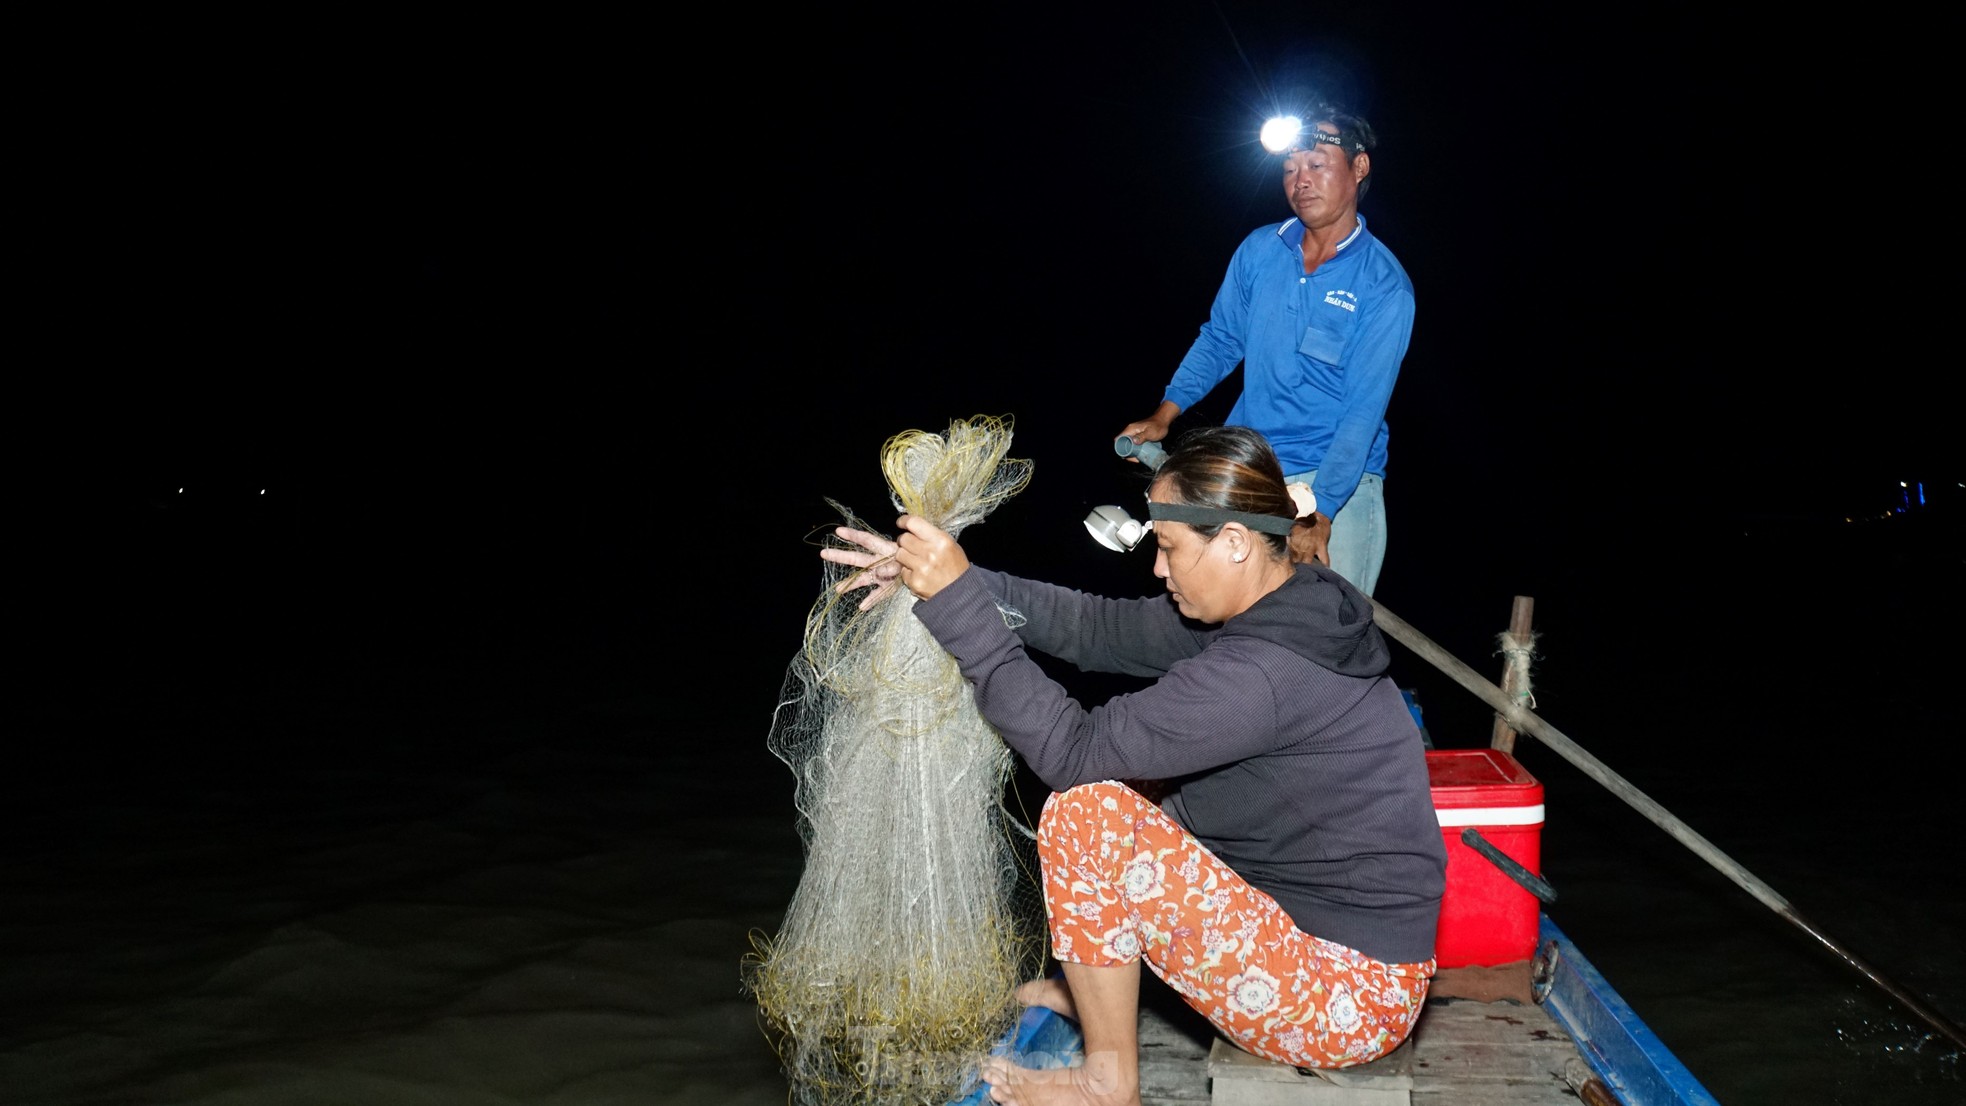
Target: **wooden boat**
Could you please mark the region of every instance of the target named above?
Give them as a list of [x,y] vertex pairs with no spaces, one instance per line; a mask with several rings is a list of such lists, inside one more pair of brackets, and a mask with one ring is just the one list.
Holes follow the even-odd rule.
[[[1536,907],[1532,957],[1497,967],[1443,967],[1409,1041],[1381,1060],[1347,1069],[1312,1071],[1266,1061],[1234,1047],[1150,973],[1142,976],[1142,1100],[1148,1106],[1537,1106],[1583,1102],[1588,1106],[1717,1106],[1717,1101],[1655,1035],[1544,910]],[[1961,1031],[1809,924],[1778,894],[1528,709],[1513,687],[1527,685],[1526,668],[1510,667],[1498,685],[1483,678],[1374,600],[1375,618],[1384,631],[1496,709],[1490,747],[1511,759],[1515,737],[1526,733],[1554,750],[1855,968],[1956,1044],[1962,1044]],[[1029,1009],[997,1048],[1029,1067],[1062,1067],[1078,1061],[1083,1046],[1075,1023],[1044,1008]],[[1543,904],[1553,900],[1532,870],[1489,845],[1480,852]],[[1523,644],[1510,664],[1526,665],[1531,601],[1517,596],[1508,637]],[[979,1085],[951,1106],[986,1106],[988,1088]],[[1455,895],[1457,857],[1450,839],[1449,898]]]
[[[1389,1057],[1350,1069],[1314,1073],[1263,1060],[1231,1046],[1162,984],[1143,988],[1141,1079],[1144,1106],[1566,1106],[1717,1106],[1717,1102],[1642,1021],[1546,914],[1539,916],[1541,944],[1535,962],[1535,999],[1531,1002],[1430,998],[1410,1039]],[[1078,1062],[1082,1044],[1076,1025],[1046,1008],[1029,1008],[1001,1048],[1029,1067],[1059,1067]],[[986,1106],[988,1089],[978,1086],[957,1106]]]

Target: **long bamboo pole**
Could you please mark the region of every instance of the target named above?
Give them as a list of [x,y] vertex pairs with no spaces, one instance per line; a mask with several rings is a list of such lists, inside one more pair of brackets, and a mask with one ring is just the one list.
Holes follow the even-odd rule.
[[1649,819],[1779,915],[1789,920],[1933,1027],[1957,1047],[1966,1047],[1966,1033],[1810,923],[1781,895],[1573,741],[1374,599],[1375,620],[1387,633],[1497,710],[1513,730],[1535,737]]

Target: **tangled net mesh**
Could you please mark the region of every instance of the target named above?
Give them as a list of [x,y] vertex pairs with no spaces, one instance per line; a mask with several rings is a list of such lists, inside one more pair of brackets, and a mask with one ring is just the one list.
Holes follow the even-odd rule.
[[[913,615],[914,595],[899,586],[866,612],[857,609],[868,591],[835,592],[857,569],[824,561],[824,585],[807,618],[804,647],[789,667],[768,744],[792,769],[807,866],[776,937],[757,938],[745,964],[745,985],[758,1001],[798,1103],[825,1106],[852,1103],[949,1103],[974,1089],[977,1062],[1013,1027],[1020,1012],[1011,992],[1043,967],[1042,902],[1029,845],[1003,807],[1013,756],[979,712],[956,664]],[[886,441],[880,456],[894,506],[957,535],[1027,485],[1030,462],[1006,458],[1012,431],[1007,417],[953,421],[945,434],[909,430]],[[852,528],[879,533],[841,505],[828,500]]]

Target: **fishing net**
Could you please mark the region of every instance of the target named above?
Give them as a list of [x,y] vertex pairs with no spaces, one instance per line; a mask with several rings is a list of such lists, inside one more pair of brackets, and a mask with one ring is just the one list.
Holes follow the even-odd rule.
[[[758,1000],[799,1104],[946,1104],[973,1090],[977,1061],[1011,1030],[1019,1014],[1012,990],[1043,966],[1042,907],[1028,839],[1004,807],[1013,755],[975,708],[971,690],[954,662],[913,615],[914,595],[898,586],[866,611],[858,610],[867,590],[835,591],[859,569],[823,562],[823,587],[807,618],[804,648],[789,667],[768,745],[793,770],[806,867],[776,937],[759,940],[745,967],[746,985]],[[887,440],[880,456],[894,506],[958,536],[1028,484],[1030,462],[1005,458],[1012,436],[1008,418],[955,420],[944,434],[909,431]],[[881,533],[829,499],[852,528]]]

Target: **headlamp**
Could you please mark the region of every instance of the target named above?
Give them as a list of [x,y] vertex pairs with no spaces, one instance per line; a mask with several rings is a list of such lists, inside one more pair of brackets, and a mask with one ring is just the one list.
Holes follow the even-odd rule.
[[1123,508],[1113,505],[1098,506],[1084,520],[1085,529],[1103,546],[1117,552],[1130,552],[1144,539],[1157,521],[1171,521],[1194,525],[1217,525],[1229,522],[1237,522],[1252,530],[1287,537],[1295,524],[1294,520],[1272,515],[1254,514],[1212,507],[1148,501],[1150,521],[1143,523],[1129,516]]
[[1314,125],[1306,126],[1298,116],[1278,116],[1266,121],[1260,131],[1259,138],[1265,148],[1273,154],[1283,154],[1321,144],[1334,145],[1351,153],[1364,152],[1365,146],[1355,139],[1349,142],[1339,135],[1326,133]]
[[1094,509],[1083,522],[1086,528],[1101,545],[1114,551],[1129,552],[1137,546],[1151,528],[1151,523],[1142,523],[1132,518],[1121,508],[1115,505],[1106,505]]
[[[1084,520],[1084,526],[1101,545],[1114,551],[1130,552],[1146,537],[1156,521],[1171,521],[1194,525],[1217,525],[1233,521],[1259,532],[1288,537],[1297,520],[1273,515],[1247,513],[1205,506],[1148,501],[1149,522],[1143,523],[1130,517],[1120,506],[1106,505],[1095,508]],[[1137,443],[1123,434],[1114,440],[1115,453],[1123,457],[1135,457],[1157,472],[1166,459],[1166,449],[1155,442]],[[1300,483],[1288,486],[1300,517],[1308,515],[1316,505],[1309,488]]]

